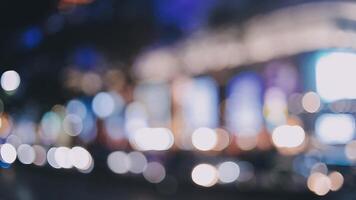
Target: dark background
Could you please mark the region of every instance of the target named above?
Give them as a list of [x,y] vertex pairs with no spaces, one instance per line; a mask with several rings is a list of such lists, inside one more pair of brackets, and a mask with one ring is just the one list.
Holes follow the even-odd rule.
[[[312,0],[162,0],[97,0],[87,5],[77,5],[74,9],[64,10],[59,9],[60,1],[54,0],[19,1],[11,0],[1,0],[0,5],[0,73],[11,68],[21,73],[24,86],[15,96],[7,97],[1,93],[1,97],[7,105],[5,109],[18,112],[30,105],[35,104],[40,113],[48,109],[55,104],[63,103],[71,97],[76,95],[63,88],[62,72],[72,62],[78,62],[76,67],[82,70],[89,70],[102,59],[96,57],[91,63],[85,63],[86,55],[90,57],[92,49],[100,50],[107,64],[121,69],[130,77],[130,68],[136,56],[144,50],[158,46],[172,44],[200,29],[213,29],[227,25],[239,26],[243,22],[255,15],[268,12],[285,6],[307,2]],[[49,168],[30,167],[17,165],[9,169],[0,169],[0,199],[127,199],[241,199],[313,199],[318,198],[307,191],[303,192],[280,191],[277,186],[267,191],[258,189],[239,190],[234,187],[217,187],[206,189],[195,186],[188,180],[178,180],[171,185],[156,185],[146,183],[142,178],[122,177],[116,176],[103,166],[97,166],[91,174],[82,174],[72,171],[53,170]],[[352,199],[352,191],[344,191],[328,195],[326,199]],[[75,56],[77,51],[84,52],[84,58]],[[176,155],[172,160],[172,165],[179,159]],[[190,157],[186,155],[184,163],[189,163]],[[37,30],[45,30],[39,34]]]

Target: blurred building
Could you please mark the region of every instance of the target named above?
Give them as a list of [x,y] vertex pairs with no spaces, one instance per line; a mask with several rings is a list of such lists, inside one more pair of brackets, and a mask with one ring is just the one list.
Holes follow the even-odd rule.
[[61,0],[57,1],[22,3],[2,2],[0,64],[1,68],[0,119],[0,148],[1,180],[0,194],[3,199],[100,199],[147,199],[218,198],[287,199],[340,198],[353,198],[354,168],[356,159],[355,120],[356,105],[355,74],[356,67],[355,36],[356,4],[352,1],[256,1],[176,0],[172,1],[154,0],[113,1],[109,0]]

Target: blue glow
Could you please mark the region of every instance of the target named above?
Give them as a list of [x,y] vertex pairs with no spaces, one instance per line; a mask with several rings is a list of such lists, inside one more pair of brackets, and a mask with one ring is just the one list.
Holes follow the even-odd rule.
[[78,137],[84,142],[87,143],[95,139],[97,134],[97,128],[95,118],[93,114],[93,113],[88,111],[84,119],[83,120],[83,124],[85,124],[82,131],[79,135]]
[[202,77],[191,80],[193,81],[189,85],[184,92],[183,103],[183,110],[185,123],[191,128],[207,127],[211,128],[215,128],[218,123],[218,118],[219,114],[218,109],[218,95],[217,86],[215,82],[212,78],[208,77]]
[[79,48],[75,51],[74,56],[74,63],[78,66],[82,68],[89,69],[95,66],[99,63],[100,59],[100,56],[95,49],[87,47],[88,48]]
[[113,98],[109,93],[105,92],[100,92],[93,98],[92,105],[92,109],[96,115],[97,116],[100,118],[104,118],[109,116],[114,112],[115,108],[115,102]]
[[11,167],[11,164],[0,161],[0,167],[6,169]]
[[39,45],[39,44],[42,40],[43,36],[42,32],[39,28],[35,27],[32,27],[24,32],[22,37],[22,41],[25,47],[28,48],[33,48]]
[[245,135],[255,135],[259,133],[263,125],[262,102],[262,86],[260,77],[255,73],[250,72],[246,72],[238,75],[230,81],[228,88],[227,87],[228,96],[226,108],[226,119],[227,126],[234,134]]
[[125,126],[124,122],[125,122],[123,117],[119,115],[115,115],[111,116],[104,120],[106,131],[108,135],[110,138],[115,140],[122,139],[126,137],[125,132]]
[[84,103],[79,100],[75,99],[68,101],[66,108],[68,114],[75,114],[79,116],[83,119],[86,117],[87,113],[87,109]]
[[214,5],[215,0],[175,0],[171,1],[161,0],[155,0],[155,10],[158,22],[164,25],[176,26],[181,30],[192,30],[198,27],[204,23],[204,20],[206,20],[209,9]]

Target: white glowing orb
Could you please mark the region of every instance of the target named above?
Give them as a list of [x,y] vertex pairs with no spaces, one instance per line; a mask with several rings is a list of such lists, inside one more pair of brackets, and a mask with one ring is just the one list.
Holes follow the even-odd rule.
[[31,146],[27,144],[22,144],[18,147],[17,152],[19,161],[24,164],[30,164],[34,162],[35,158],[35,152],[32,146]]
[[234,162],[230,161],[226,161],[226,162],[221,163],[218,167],[219,180],[223,183],[230,183],[236,181],[240,174],[240,167]]
[[298,126],[297,126],[282,125],[275,128],[272,134],[272,140],[275,145],[276,146],[282,148],[282,147],[287,148],[291,148],[300,146],[304,141],[305,139],[305,133],[302,127]]
[[337,191],[342,187],[344,182],[344,178],[342,174],[336,171],[332,172],[328,175],[328,176],[330,180],[331,184],[330,190],[333,191]]
[[0,155],[3,162],[11,164],[12,163],[16,160],[17,154],[15,147],[8,143],[3,144],[0,148]]
[[319,196],[323,196],[327,194],[330,190],[331,186],[331,182],[328,176],[325,175],[321,173],[315,172],[317,173],[313,173],[308,177],[307,184],[309,190],[313,192]]
[[356,90],[353,88],[356,84],[356,80],[354,76],[356,73],[356,54],[352,53],[342,52],[334,52],[320,58],[317,63],[315,71],[316,73],[316,85],[317,91],[323,100],[328,101],[333,101],[341,99],[356,99]]
[[191,177],[194,183],[201,186],[206,187],[210,187],[216,184],[218,180],[218,174],[217,169],[213,166],[209,164],[200,164],[196,166],[195,166],[193,170],[192,169]]
[[130,141],[133,146],[139,150],[146,151],[152,150],[156,151],[160,151],[167,150],[173,145],[174,141],[173,133],[168,129],[166,128],[142,128],[138,130],[134,133],[134,134]]
[[215,130],[209,128],[201,127],[203,128],[199,128],[193,132],[192,137],[192,143],[195,148],[202,151],[207,151],[211,150],[216,146],[218,138]]
[[59,147],[55,150],[54,154],[54,158],[56,163],[62,168],[68,169],[73,167],[72,162],[71,164],[70,153],[70,149],[67,147]]
[[57,162],[56,161],[55,157],[55,153],[57,149],[56,147],[53,147],[49,149],[47,153],[47,161],[50,166],[56,169],[57,169],[61,168]]
[[69,152],[69,158],[72,165],[78,169],[83,170],[88,169],[90,166],[92,158],[90,154],[87,150],[82,147],[76,146],[77,147],[73,147]]
[[329,144],[344,144],[348,142],[354,138],[355,132],[355,120],[353,116],[349,114],[324,114],[320,116],[317,119],[315,124],[316,126],[315,130],[318,137],[322,142]]
[[93,161],[92,157],[90,157],[90,162],[88,166],[86,168],[82,169],[78,168],[78,170],[79,172],[87,174],[91,172],[94,168],[94,159]]
[[12,91],[16,90],[19,86],[21,81],[20,78],[19,74],[15,71],[14,70],[10,70],[3,73],[1,77],[1,87],[6,91]]
[[321,103],[320,100],[319,95],[314,92],[309,92],[305,94],[302,99],[302,105],[305,111],[310,112],[308,113],[313,113],[317,112],[320,108],[321,107]]
[[131,152],[127,155],[129,160],[129,171],[133,173],[138,174],[143,172],[147,166],[147,160],[144,154],[140,152],[136,151],[132,152]]
[[92,102],[92,108],[95,114],[100,118],[104,118],[109,116],[114,112],[115,108],[115,102],[113,98],[109,93],[105,92],[99,92],[94,98]]
[[107,162],[109,169],[115,173],[119,174],[123,174],[128,172],[130,165],[129,159],[126,153],[121,151],[117,151],[110,153],[108,157],[107,158]]

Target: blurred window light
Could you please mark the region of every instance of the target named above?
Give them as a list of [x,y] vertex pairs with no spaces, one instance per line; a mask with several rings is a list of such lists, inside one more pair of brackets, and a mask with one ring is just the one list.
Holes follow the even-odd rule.
[[349,114],[323,114],[316,119],[315,127],[315,131],[317,136],[319,140],[327,144],[344,144],[348,142],[354,138],[355,132],[355,120],[353,116]]
[[194,129],[199,127],[203,127],[216,128],[218,121],[218,98],[217,87],[216,83],[212,78],[208,77],[199,77],[201,78],[196,78],[187,83],[182,88],[183,92],[182,96],[182,100],[184,119],[189,128]]
[[165,126],[169,125],[170,120],[171,116],[171,99],[169,87],[168,85],[162,82],[149,82],[140,84],[135,88],[134,93],[134,97],[135,101],[141,102],[145,107],[148,115],[149,125],[154,126]]
[[114,111],[115,107],[115,103],[113,98],[109,93],[105,92],[99,92],[93,99],[92,104],[92,108],[96,116],[97,116],[100,118],[105,118],[111,115]]
[[214,148],[217,144],[217,141],[218,139],[216,131],[213,129],[208,128],[204,127],[201,127],[194,131],[192,135],[192,143],[195,148],[202,151],[208,151],[214,149]]
[[205,164],[200,164],[194,167],[191,173],[191,177],[194,183],[200,186],[206,187],[210,187],[216,184],[218,180],[218,174],[217,169],[213,166],[209,164],[207,164],[203,163]]
[[15,147],[8,143],[4,143],[6,144],[1,145],[0,150],[1,161],[5,163],[11,164],[12,163],[16,160],[17,154]]
[[285,124],[287,119],[287,101],[285,93],[280,89],[276,87],[270,87],[266,92],[265,96],[264,113],[268,127],[272,130],[277,126],[280,125]]
[[173,134],[169,129],[165,128],[142,128],[138,130],[130,137],[130,144],[135,148],[138,150],[147,151],[153,150],[156,151],[162,151],[167,150],[173,146],[174,140]]
[[16,90],[19,86],[21,81],[20,76],[17,72],[13,70],[8,70],[10,71],[5,71],[1,76],[1,85],[2,89],[8,92],[10,92]]
[[152,50],[143,53],[143,54],[139,55],[135,61],[133,66],[133,70],[134,74],[142,80],[171,80],[179,71],[179,64],[180,66],[179,60],[175,54],[175,49],[163,48],[160,48]]
[[318,59],[316,66],[316,88],[318,93],[322,99],[328,102],[337,100],[342,99],[356,99],[356,90],[353,88],[356,84],[356,79],[354,75],[356,74],[356,54],[349,52],[336,52],[330,53]]
[[264,72],[265,81],[266,87],[271,88],[276,87],[281,89],[285,94],[290,94],[295,91],[298,86],[299,79],[298,74],[297,68],[291,63],[287,61],[273,61],[266,65]]
[[292,148],[300,146],[304,141],[305,139],[305,133],[302,127],[298,126],[282,125],[275,128],[272,134],[272,140],[275,145],[276,146],[280,148]]
[[263,123],[262,106],[262,89],[260,77],[256,74],[251,72],[247,72],[236,76],[229,84],[227,94],[228,92],[228,97],[227,101],[226,110],[227,127],[232,133],[246,136],[257,135],[260,131],[262,127]]
[[226,162],[221,163],[218,167],[219,180],[223,183],[231,183],[235,181],[236,181],[240,174],[240,167],[234,162],[230,161],[226,161]]

